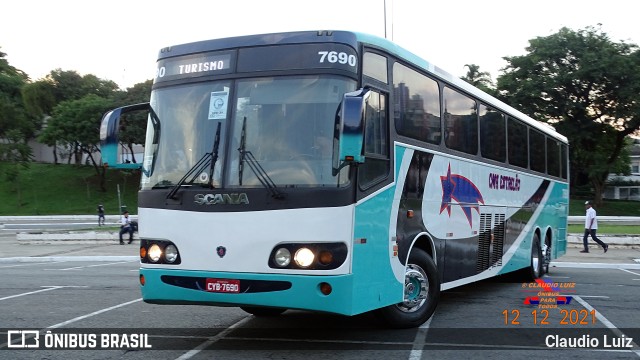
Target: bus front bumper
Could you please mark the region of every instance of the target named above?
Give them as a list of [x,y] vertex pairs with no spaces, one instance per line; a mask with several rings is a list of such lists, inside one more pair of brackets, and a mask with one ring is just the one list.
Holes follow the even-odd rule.
[[[356,315],[353,311],[353,275],[317,275],[315,276],[218,272],[140,268],[142,298],[145,302],[156,304],[183,304],[225,306],[262,306],[330,312],[345,315]],[[321,284],[329,284],[332,292],[325,295],[321,290]]]

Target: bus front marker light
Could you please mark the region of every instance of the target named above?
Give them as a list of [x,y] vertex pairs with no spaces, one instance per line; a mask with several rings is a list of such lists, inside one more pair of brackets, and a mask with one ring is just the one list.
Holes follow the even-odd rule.
[[302,247],[303,248],[298,249],[295,254],[294,256],[294,260],[299,267],[305,268],[310,267],[313,262],[315,258],[314,254],[310,249]]
[[149,247],[148,254],[149,260],[154,263],[157,263],[160,259],[162,254],[162,250],[158,244],[154,244]]
[[332,290],[332,286],[328,283],[325,282],[321,283],[319,285],[320,290],[323,295],[327,295],[331,294]]
[[325,251],[327,250],[320,252],[318,259],[321,264],[324,265],[328,265],[333,262],[333,254],[329,251]]
[[274,261],[277,266],[281,267],[285,267],[289,265],[291,261],[291,255],[290,251],[286,248],[279,248],[276,252],[274,256]]
[[141,274],[139,277],[139,281],[141,286],[144,286],[146,282],[144,275]]
[[171,263],[175,262],[178,256],[178,250],[172,243],[165,248],[165,258],[166,262]]
[[140,257],[141,259],[145,259],[147,255],[147,248],[143,246],[141,246],[139,251],[140,253]]

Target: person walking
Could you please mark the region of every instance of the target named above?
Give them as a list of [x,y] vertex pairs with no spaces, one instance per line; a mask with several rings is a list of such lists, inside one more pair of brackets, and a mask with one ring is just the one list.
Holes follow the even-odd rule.
[[601,241],[596,235],[597,230],[598,226],[597,221],[597,215],[595,210],[592,206],[592,201],[586,201],[585,204],[586,209],[585,224],[585,230],[583,238],[584,250],[580,251],[582,253],[589,253],[588,244],[588,236],[592,236],[590,237],[601,246],[603,247],[605,254],[608,249],[608,245]]
[[104,208],[102,204],[99,204],[97,208],[98,214],[98,222],[99,226],[105,225],[105,213]]

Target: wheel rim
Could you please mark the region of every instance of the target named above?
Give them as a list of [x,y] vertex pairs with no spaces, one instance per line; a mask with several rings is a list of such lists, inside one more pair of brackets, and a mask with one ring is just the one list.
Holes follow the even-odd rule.
[[532,248],[531,262],[533,269],[532,269],[534,274],[536,278],[540,277],[540,259],[539,255],[538,246],[535,242]]
[[404,301],[396,306],[403,312],[414,312],[420,309],[425,303],[428,297],[429,283],[426,273],[420,266],[413,264],[408,264],[405,275],[404,296]]

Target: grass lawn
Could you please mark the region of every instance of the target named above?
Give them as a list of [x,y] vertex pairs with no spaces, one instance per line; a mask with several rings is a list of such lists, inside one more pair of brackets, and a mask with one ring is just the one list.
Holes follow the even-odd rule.
[[[640,225],[620,225],[602,224],[598,224],[597,234],[613,234],[636,235],[640,235]],[[568,233],[576,233],[583,234],[585,229],[584,224],[570,224],[568,227]]]
[[[0,163],[0,215],[56,215],[97,214],[96,208],[98,204],[104,204],[107,215],[120,214],[117,189],[119,184],[121,202],[133,214],[137,214],[137,195],[140,179],[139,171],[107,169],[106,176],[106,192],[100,191],[99,178],[92,166],[81,166],[61,164],[57,165],[40,163],[31,163],[28,169],[20,169],[20,173],[17,181],[8,181],[6,173],[11,165],[6,163]],[[596,209],[599,216],[640,216],[640,202],[611,200],[605,200],[604,204]],[[585,215],[584,199],[570,199],[569,215]],[[633,228],[633,233],[640,233],[639,228]],[[603,233],[607,231],[604,225],[599,231]],[[584,232],[580,228],[578,232]]]
[[107,215],[119,214],[118,187],[119,184],[121,204],[126,206],[131,213],[137,213],[137,192],[139,187],[140,175],[134,171],[106,170],[106,192],[101,191],[99,178],[93,166],[58,165],[38,163],[31,163],[28,169],[20,168],[20,173],[17,181],[9,182],[5,172],[10,165],[6,163],[0,163],[0,215],[58,215],[97,214],[97,204],[103,204]]

